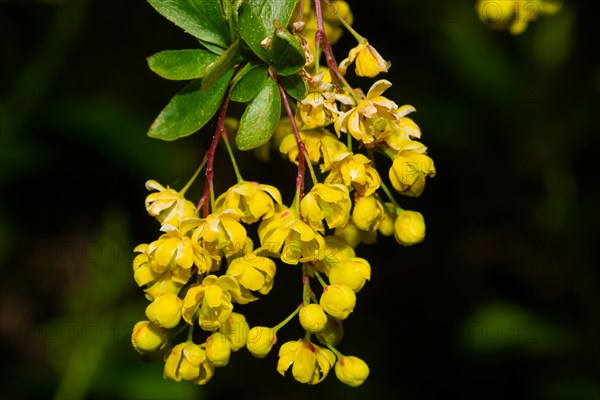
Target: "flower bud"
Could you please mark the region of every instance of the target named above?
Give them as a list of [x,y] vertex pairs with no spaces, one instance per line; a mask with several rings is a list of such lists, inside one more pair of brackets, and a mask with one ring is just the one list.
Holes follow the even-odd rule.
[[215,367],[222,367],[227,365],[229,361],[231,352],[231,345],[229,341],[226,336],[221,333],[215,332],[207,338],[206,343],[206,347],[205,349],[207,358],[210,360]]
[[354,248],[361,242],[361,231],[353,221],[350,218],[347,223],[342,227],[336,228],[334,232],[335,236],[341,237],[347,244]]
[[336,283],[325,287],[320,298],[320,304],[324,310],[326,312],[336,319],[342,320],[346,319],[353,310],[356,302],[356,296],[353,290],[349,287],[342,284]]
[[410,246],[423,241],[425,234],[425,226],[424,219],[421,213],[414,211],[402,211],[397,217],[394,226],[394,232],[396,240],[401,244],[405,246]]
[[380,224],[378,228],[379,233],[384,236],[392,236],[394,233],[394,224],[396,217],[396,212],[394,206],[390,203],[386,203],[384,206],[384,214]]
[[246,346],[249,330],[249,326],[244,316],[239,313],[233,312],[226,322],[221,327],[221,333],[230,341],[231,350],[235,352]]
[[383,220],[384,214],[384,210],[382,204],[372,195],[364,197],[357,196],[354,206],[352,218],[358,228],[364,231],[376,231]]
[[146,307],[146,316],[156,324],[165,328],[174,328],[179,322],[181,318],[181,314],[182,300],[175,294],[169,292],[158,297],[150,304]]
[[299,319],[302,326],[305,330],[311,333],[316,333],[321,332],[324,328],[327,322],[327,316],[320,304],[309,304],[301,308],[299,312]]
[[357,257],[342,260],[332,266],[329,272],[329,280],[332,284],[337,283],[342,284],[351,288],[356,293],[361,290],[367,280],[370,280],[371,272],[370,265],[367,260]]
[[432,159],[424,153],[427,149],[421,143],[421,147],[404,151],[400,151],[395,158],[389,171],[389,178],[395,190],[405,195],[413,197],[417,197],[421,195],[425,187],[426,177],[434,177],[437,173]]
[[356,387],[362,384],[367,378],[369,374],[369,367],[364,361],[357,357],[351,356],[344,356],[339,359],[335,365],[335,372],[338,379],[349,386]]
[[247,343],[246,346],[252,355],[257,358],[264,358],[270,351],[277,340],[276,333],[273,328],[261,326],[255,326],[248,333]]
[[166,344],[167,338],[167,334],[165,329],[149,321],[139,321],[134,326],[131,339],[132,345],[137,352],[143,355],[158,350]]
[[323,330],[316,334],[317,338],[322,344],[335,346],[340,343],[344,335],[344,331],[342,322],[328,315],[327,318],[327,322]]

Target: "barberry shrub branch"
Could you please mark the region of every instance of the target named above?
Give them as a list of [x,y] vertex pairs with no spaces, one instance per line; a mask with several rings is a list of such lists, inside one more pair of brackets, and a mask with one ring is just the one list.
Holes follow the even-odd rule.
[[[145,210],[160,223],[158,239],[134,248],[133,275],[148,301],[145,318],[134,326],[131,344],[143,358],[164,361],[164,378],[206,385],[218,368],[226,366],[233,353],[244,349],[257,358],[264,358],[278,345],[277,371],[302,383],[318,384],[333,370],[340,382],[359,387],[371,372],[364,359],[342,354],[343,322],[353,314],[360,290],[371,280],[371,263],[357,253],[358,243],[376,243],[378,235],[393,236],[400,245],[411,246],[425,238],[425,222],[421,213],[401,208],[400,196],[420,197],[427,178],[435,176],[435,167],[421,139],[421,129],[408,115],[416,111],[412,105],[399,106],[383,94],[393,84],[387,79],[374,80],[368,88],[352,87],[350,74],[371,78],[387,73],[392,65],[352,26],[354,17],[347,3],[339,0],[294,1],[244,0],[147,0],[156,11],[197,39],[199,48],[161,51],[147,58],[149,68],[163,78],[188,82],[167,104],[148,129],[149,137],[169,141],[205,131],[208,121],[216,120],[211,143],[188,183],[179,191],[149,179]],[[264,181],[269,177],[250,177],[252,171],[239,171],[230,140],[235,140],[237,150],[264,157],[272,148],[297,166],[297,174],[288,181],[296,188],[292,199],[283,199],[278,188]],[[291,304],[289,313],[272,326],[263,321],[248,321],[243,311],[246,304],[259,301]],[[215,159],[218,145],[225,145],[238,179],[222,193],[215,193]],[[271,299],[276,273],[296,274],[301,296],[297,298]],[[338,65],[332,47],[346,31],[358,42]],[[280,344],[278,331],[292,320],[299,321],[299,335]],[[190,199],[185,195],[204,170],[203,192],[199,199]],[[241,115],[229,115],[231,101],[243,104]]]

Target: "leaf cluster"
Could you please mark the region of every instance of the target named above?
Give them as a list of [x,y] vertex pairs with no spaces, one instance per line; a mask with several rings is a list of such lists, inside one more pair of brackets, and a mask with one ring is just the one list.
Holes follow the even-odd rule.
[[269,140],[281,116],[281,96],[277,84],[269,75],[269,70],[281,78],[281,83],[287,95],[297,99],[303,98],[307,88],[300,74],[306,61],[300,37],[286,29],[296,6],[297,0],[282,1],[260,0],[148,0],[151,6],[164,17],[196,38],[200,47],[196,49],[164,50],[147,58],[149,68],[164,79],[190,82],[173,97],[152,123],[148,133],[150,137],[169,141],[188,136],[200,130],[216,114],[227,94],[229,100],[246,104],[236,137],[236,144],[240,150],[250,150],[263,144]]

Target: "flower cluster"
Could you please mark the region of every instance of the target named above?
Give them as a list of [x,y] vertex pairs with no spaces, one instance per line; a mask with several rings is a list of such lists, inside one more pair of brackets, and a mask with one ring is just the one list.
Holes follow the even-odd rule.
[[518,35],[522,33],[526,30],[529,23],[535,21],[541,15],[552,15],[559,11],[563,3],[558,0],[478,0],[476,4],[476,10],[481,21],[488,23],[494,29],[508,29],[511,34]]
[[[386,79],[375,80],[367,92],[349,85],[346,75],[350,66],[355,64],[355,75],[373,78],[392,67],[371,44],[350,26],[351,14],[346,2],[317,1],[301,3],[306,7],[294,13],[298,19],[290,22],[290,29],[305,43],[306,63],[300,74],[308,89],[306,95],[295,104],[282,96],[287,115],[281,119],[275,141],[278,151],[298,167],[294,198],[287,204],[276,187],[242,178],[229,145],[225,120],[228,98],[224,99],[217,123],[217,131],[202,164],[187,185],[180,192],[151,180],[147,182],[146,211],[160,223],[160,234],[155,241],[137,246],[133,267],[134,280],[143,289],[149,303],[145,311],[147,319],[136,324],[132,334],[132,345],[144,357],[164,359],[164,378],[203,384],[210,380],[216,369],[227,365],[232,354],[245,348],[256,358],[265,358],[278,342],[278,330],[295,318],[303,330],[301,336],[283,343],[278,350],[277,371],[284,376],[288,372],[299,382],[313,385],[323,381],[332,369],[340,381],[351,386],[361,385],[369,376],[369,366],[359,357],[343,355],[337,348],[344,336],[343,323],[354,311],[359,293],[371,278],[371,264],[355,252],[360,243],[375,243],[378,235],[393,236],[400,245],[409,246],[421,242],[425,235],[424,219],[420,212],[402,209],[394,195],[417,197],[424,192],[426,178],[435,176],[436,170],[425,145],[420,142],[421,130],[408,115],[416,111],[412,105],[399,105],[383,95],[393,85]],[[282,323],[272,326],[246,320],[243,305],[268,297],[277,273],[297,273],[302,285],[302,296]],[[221,137],[228,148],[238,180],[223,193],[215,195],[213,184],[215,148]],[[338,66],[333,58],[330,45],[340,36],[343,26],[357,39],[358,44]],[[186,198],[186,191],[205,166],[206,178],[204,193],[196,204]],[[278,75],[270,69],[269,76],[281,88]],[[297,266],[280,272],[278,265]],[[324,56],[328,66],[319,65]],[[379,175],[383,164],[387,174]]]

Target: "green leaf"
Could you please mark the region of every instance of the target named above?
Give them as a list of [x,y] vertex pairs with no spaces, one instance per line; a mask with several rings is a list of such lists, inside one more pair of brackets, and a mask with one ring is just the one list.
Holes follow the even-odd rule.
[[305,65],[306,61],[305,55],[299,38],[283,28],[277,28],[274,35],[271,48],[271,60],[277,71],[277,74],[281,76],[285,76],[293,74],[299,71]]
[[227,28],[222,12],[219,0],[148,0],[149,4],[159,13],[167,19],[183,29],[190,34],[203,41],[218,45],[224,48],[228,47],[229,43]]
[[248,106],[242,116],[236,139],[237,147],[241,150],[250,150],[259,146],[267,142],[270,138],[280,118],[281,110],[281,98],[278,89],[277,84],[268,78],[265,82],[260,92]]
[[160,113],[152,124],[148,133],[149,137],[170,141],[193,134],[204,126],[213,116],[219,108],[227,89],[233,71],[231,71],[222,76],[209,92],[204,92],[200,90],[201,84],[201,80],[196,80],[187,85],[184,89],[174,96],[164,109]]
[[297,0],[244,0],[239,11],[239,21],[240,35],[256,55],[264,61],[268,61],[268,52],[262,47],[261,43],[265,38],[273,36],[277,24],[280,26],[287,26],[297,2]]
[[266,31],[262,22],[261,16],[245,2],[244,2],[241,8],[240,13],[239,20],[240,36],[255,54],[261,59],[266,62],[268,62],[268,54],[267,50],[263,48],[261,42],[269,36]]
[[280,77],[281,84],[285,89],[287,94],[297,100],[301,100],[305,98],[307,89],[306,83],[298,73],[293,75],[285,76]]
[[216,55],[206,50],[194,49],[188,50],[168,50],[157,53],[147,58],[148,65],[151,70],[163,78],[171,80],[187,80],[201,78],[206,67],[217,58]]
[[222,54],[224,50],[224,48],[208,42],[204,41],[200,39],[197,39],[201,46],[205,47],[206,49],[215,54],[218,55]]
[[217,81],[228,71],[229,71],[242,60],[239,45],[239,40],[236,40],[233,44],[226,49],[222,54],[206,67],[204,74],[204,78],[202,81],[201,91],[208,92]]
[[297,0],[244,0],[242,6],[242,10],[252,10],[254,14],[259,16],[267,36],[272,36],[275,30],[276,22],[281,26],[287,26],[294,10],[296,6]]
[[254,65],[248,64],[250,67],[233,86],[231,93],[231,100],[239,102],[248,102],[257,96],[264,85],[267,78],[267,72],[268,74],[267,66],[263,64],[259,65]]

